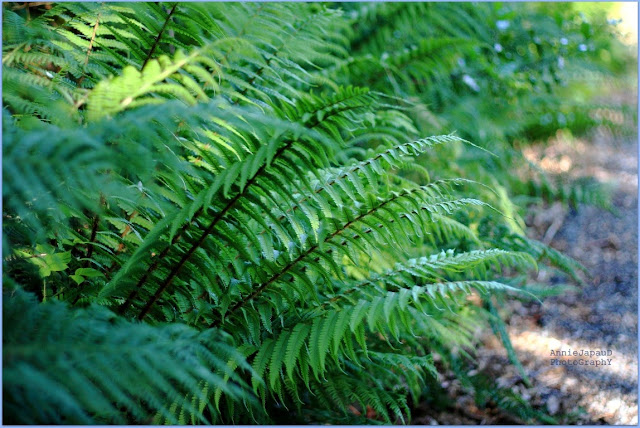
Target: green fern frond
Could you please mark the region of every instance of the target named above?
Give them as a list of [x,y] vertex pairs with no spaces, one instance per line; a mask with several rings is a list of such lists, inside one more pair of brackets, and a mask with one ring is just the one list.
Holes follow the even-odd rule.
[[192,415],[200,422],[206,421],[201,410],[185,400],[185,393],[198,393],[197,398],[206,401],[206,392],[197,387],[204,381],[221,388],[224,393],[235,400],[251,399],[247,387],[239,376],[226,366],[227,359],[231,358],[246,371],[250,368],[243,358],[220,332],[210,331],[201,333],[181,325],[168,325],[158,328],[130,323],[116,317],[109,311],[94,307],[81,312],[71,311],[62,303],[37,304],[33,296],[15,289],[13,296],[5,295],[3,309],[3,324],[8,325],[22,324],[21,333],[6,331],[3,349],[3,387],[5,420],[15,423],[40,423],[56,421],[60,423],[121,423],[125,421],[123,411],[136,421],[149,423],[156,410],[174,424],[179,420],[167,411],[169,403],[174,402],[181,406],[186,415]]
[[[345,423],[409,423],[411,399],[417,404],[442,367],[457,369],[461,358],[472,358],[477,328],[495,319],[476,302],[527,291],[522,279],[541,262],[575,275],[581,267],[560,253],[525,237],[518,200],[534,195],[576,202],[594,200],[587,193],[517,176],[523,157],[510,144],[524,136],[534,121],[517,115],[552,105],[540,96],[541,80],[557,79],[558,35],[582,42],[573,20],[564,28],[532,7],[423,3],[330,4],[307,3],[79,3],[3,5],[3,282],[13,294],[5,299],[4,317],[6,328],[3,351],[5,412],[14,423]],[[511,11],[525,14],[505,31],[495,24]],[[529,33],[522,22],[545,24]]]

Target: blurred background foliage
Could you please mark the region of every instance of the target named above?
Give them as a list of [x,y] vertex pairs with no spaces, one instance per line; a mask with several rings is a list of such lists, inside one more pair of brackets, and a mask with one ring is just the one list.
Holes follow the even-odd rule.
[[[447,171],[448,165],[485,176],[487,171],[501,183],[508,183],[509,192],[525,192],[517,172],[524,164],[518,149],[533,142],[543,142],[561,130],[580,136],[601,125],[616,127],[616,132],[634,135],[637,122],[634,104],[613,104],[605,95],[621,85],[632,91],[637,87],[637,45],[629,42],[629,27],[620,27],[621,20],[613,18],[622,6],[618,3],[497,3],[480,4],[418,3],[410,5],[396,4],[342,5],[352,17],[354,30],[351,42],[349,65],[343,72],[346,79],[355,77],[379,90],[412,102],[412,114],[423,133],[455,128],[460,135],[498,155],[480,154],[468,151],[454,154],[456,160],[440,166],[439,171]],[[546,191],[575,203],[567,191],[550,185]],[[541,182],[535,180],[528,188],[541,191]],[[586,191],[594,197],[591,201],[605,201]],[[547,176],[538,179],[548,183]]]
[[438,177],[463,176],[489,184],[498,194],[486,196],[513,219],[505,223],[486,216],[481,220],[464,219],[497,237],[525,231],[522,217],[530,203],[561,201],[575,207],[581,202],[611,208],[607,190],[594,179],[571,179],[565,174],[550,174],[523,156],[523,149],[532,144],[544,143],[557,135],[569,138],[584,136],[600,128],[615,133],[620,139],[637,138],[637,109],[635,99],[617,100],[612,94],[637,92],[637,32],[629,5],[618,3],[510,3],[491,3],[402,3],[341,4],[351,21],[349,57],[333,77],[362,82],[382,92],[407,101],[410,115],[420,132],[445,132],[454,128],[458,134],[488,151],[462,150],[460,146],[448,146],[446,154],[435,160]]

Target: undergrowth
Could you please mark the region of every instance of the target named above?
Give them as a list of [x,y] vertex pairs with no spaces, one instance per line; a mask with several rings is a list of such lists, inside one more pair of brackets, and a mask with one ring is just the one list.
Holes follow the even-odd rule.
[[[555,19],[525,5],[410,3],[324,5],[299,3],[3,3],[3,411],[6,423],[331,423],[410,422],[410,407],[438,390],[429,388],[439,374],[433,355],[443,356],[445,369],[453,366],[452,356],[473,359],[474,331],[489,320],[499,332],[501,323],[486,304],[494,294],[525,294],[525,274],[542,262],[573,274],[581,268],[567,257],[525,236],[522,208],[511,201],[525,186],[545,186],[543,196],[581,202],[589,199],[584,192],[565,193],[539,174],[518,182],[511,171],[523,158],[508,142],[531,131],[531,122],[517,119],[536,111],[539,96],[553,104],[554,88],[562,78],[557,57],[591,38],[571,10],[557,8]],[[508,55],[526,45],[530,53],[510,62]],[[499,401],[518,408],[518,400],[510,396]],[[560,33],[570,35],[566,45],[555,43]],[[362,416],[368,407],[376,417]]]

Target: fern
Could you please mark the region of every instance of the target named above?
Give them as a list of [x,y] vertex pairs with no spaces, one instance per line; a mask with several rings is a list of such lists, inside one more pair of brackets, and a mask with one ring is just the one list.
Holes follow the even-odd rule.
[[[20,323],[23,327],[20,332],[12,330],[5,333],[3,351],[3,410],[6,420],[12,423],[61,423],[65,424],[122,423],[130,419],[142,423],[149,422],[156,411],[172,423],[178,423],[176,416],[170,413],[165,403],[173,401],[181,406],[186,415],[193,415],[198,422],[206,422],[201,410],[188,401],[190,396],[206,402],[208,395],[197,386],[203,381],[221,386],[226,395],[240,402],[252,403],[247,387],[238,374],[225,365],[228,359],[244,370],[249,370],[249,366],[223,333],[214,331],[198,332],[185,326],[175,325],[153,327],[130,323],[117,318],[110,311],[97,307],[72,312],[62,303],[38,305],[33,295],[16,290],[3,298],[3,323],[8,326]],[[226,375],[232,382],[222,383],[222,377]],[[209,405],[209,409],[215,414],[217,410]]]
[[[487,123],[467,109],[483,101],[465,81],[465,60],[498,83],[481,82],[482,95],[496,95],[520,82],[497,75],[482,54],[492,42],[492,29],[475,23],[496,18],[498,12],[486,5],[414,4],[344,5],[344,11],[321,3],[164,3],[64,3],[20,9],[4,4],[3,62],[3,277],[15,296],[5,298],[5,326],[23,325],[23,334],[12,327],[5,332],[4,361],[5,414],[15,423],[185,423],[369,422],[358,409],[372,408],[379,423],[410,422],[410,402],[416,403],[438,372],[433,355],[445,356],[445,366],[454,364],[454,351],[469,356],[478,322],[496,320],[468,299],[524,292],[512,275],[525,273],[543,261],[573,273],[577,265],[566,257],[524,237],[519,209],[509,197],[520,184],[506,177],[516,153],[500,140],[488,145],[490,135],[513,135],[519,129]],[[480,131],[493,128],[497,132],[481,137]],[[453,99],[470,100],[465,108]]]

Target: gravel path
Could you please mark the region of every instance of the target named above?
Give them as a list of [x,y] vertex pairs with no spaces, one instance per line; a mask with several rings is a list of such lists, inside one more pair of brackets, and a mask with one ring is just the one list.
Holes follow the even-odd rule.
[[[564,285],[572,282],[555,271],[542,269],[533,281],[552,287],[565,287],[558,296],[544,298],[543,303],[512,301],[502,311],[511,315],[507,324],[513,346],[532,384],[526,386],[516,368],[509,363],[503,346],[493,335],[485,334],[483,340],[486,346],[478,350],[477,365],[471,372],[478,372],[496,381],[499,386],[517,393],[535,409],[550,415],[560,424],[638,424],[638,357],[637,353],[638,313],[638,210],[637,145],[636,140],[615,138],[603,128],[588,141],[557,138],[547,146],[529,150],[529,158],[551,173],[562,172],[574,177],[586,176],[594,178],[610,186],[615,213],[591,206],[582,206],[575,210],[556,204],[532,210],[527,219],[531,237],[545,242],[582,263],[590,273],[583,285]],[[416,411],[413,424],[523,424],[523,420],[498,410],[495,405],[479,409],[475,404],[472,391],[463,387],[449,373],[441,378],[441,385],[448,392],[451,402],[439,410],[424,403]],[[604,351],[605,356],[551,356],[557,351]],[[604,359],[603,366],[579,365],[581,360],[587,363]],[[577,361],[576,365],[554,365],[551,360],[556,358],[569,364]]]
[[[543,304],[532,304],[518,312],[510,321],[512,340],[533,380],[537,382],[538,388],[531,400],[532,404],[542,404],[563,423],[588,424],[638,424],[637,392],[638,382],[637,330],[638,298],[638,258],[637,143],[632,140],[620,141],[605,132],[596,133],[591,143],[578,141],[568,145],[560,140],[545,150],[546,154],[561,157],[571,152],[575,166],[569,171],[572,176],[590,176],[610,185],[616,214],[591,206],[583,206],[577,210],[556,208],[555,222],[563,218],[562,224],[550,241],[550,245],[581,262],[590,271],[590,276],[577,290],[555,297],[545,299]],[[551,364],[551,350],[610,350],[611,356],[604,357],[608,364],[604,366],[555,366]],[[543,239],[550,229],[544,226],[532,229],[537,239]],[[552,284],[560,279],[543,271],[538,279]],[[531,218],[532,226],[536,223],[535,214]],[[600,359],[594,355],[591,360]]]

